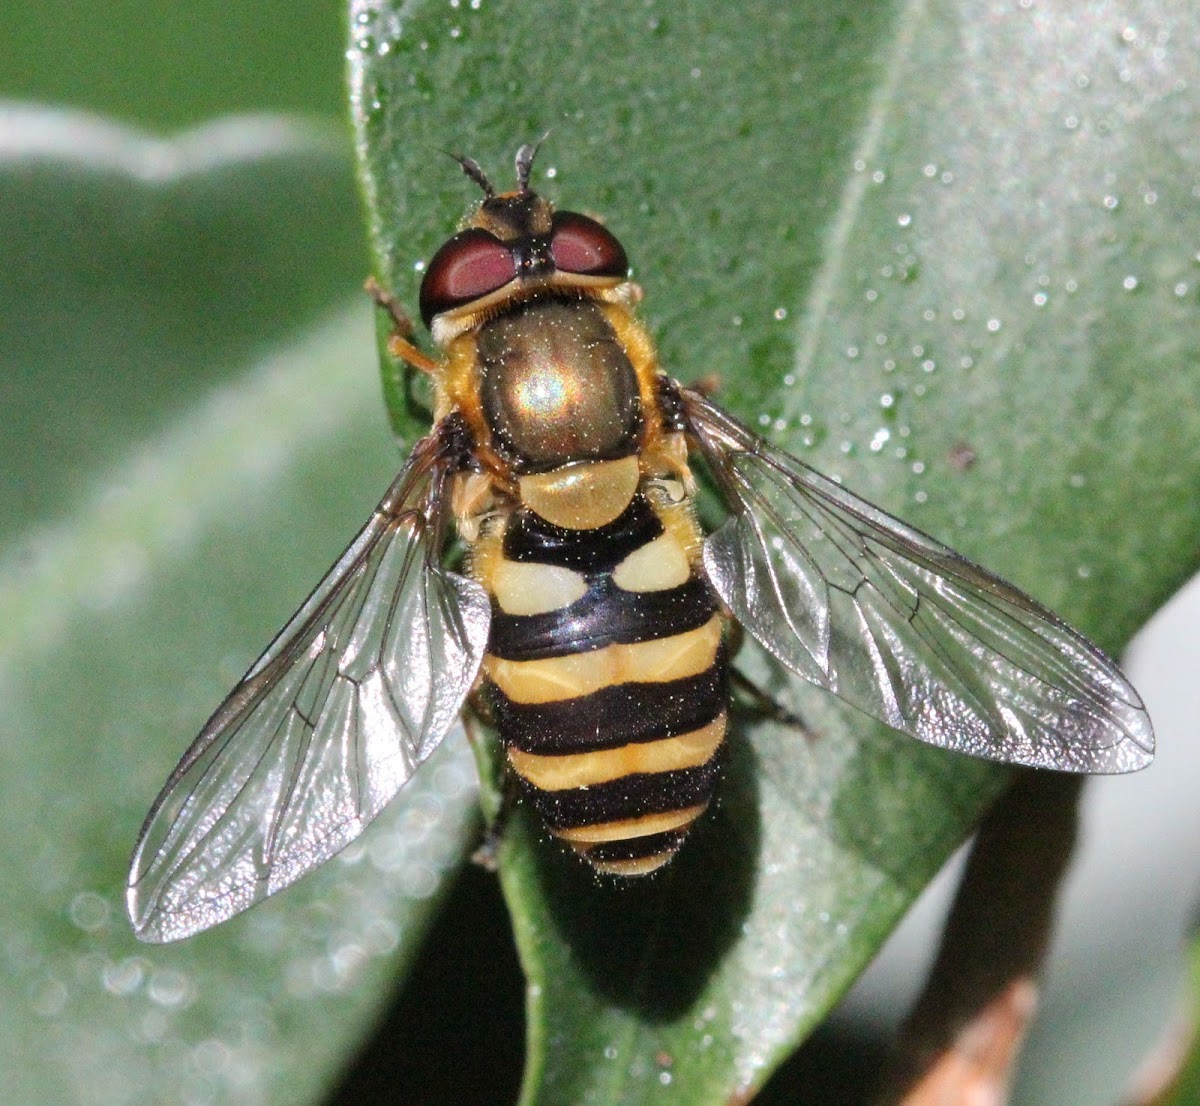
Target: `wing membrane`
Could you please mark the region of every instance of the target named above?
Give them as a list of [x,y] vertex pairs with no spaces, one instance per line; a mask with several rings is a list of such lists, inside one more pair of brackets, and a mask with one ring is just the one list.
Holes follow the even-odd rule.
[[1128,772],[1147,765],[1154,754],[1153,732],[1140,698],[1111,660],[1046,609],[1015,588],[863,500],[758,437],[695,391],[679,390],[692,433],[734,513],[705,543],[704,562],[713,585],[740,623],[788,668],[892,727],[931,744],[1005,762],[1079,772]]
[[439,566],[444,523],[442,485],[449,477],[448,448],[436,431],[419,444],[369,521],[310,597],[210,719],[160,793],[141,831],[130,874],[126,901],[138,937],[155,942],[174,940],[208,928],[295,881],[355,839],[456,724],[483,657],[490,618],[489,602],[480,586]]

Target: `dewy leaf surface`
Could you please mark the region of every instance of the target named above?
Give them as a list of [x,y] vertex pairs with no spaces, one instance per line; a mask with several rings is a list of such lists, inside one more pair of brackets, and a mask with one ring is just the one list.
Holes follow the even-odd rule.
[[[553,128],[535,171],[535,186],[568,207],[601,215],[629,249],[666,369],[685,379],[718,373],[722,404],[812,464],[1029,590],[1112,651],[1117,650],[1195,567],[1200,505],[1196,244],[1200,239],[1196,53],[1175,28],[1175,4],[1121,3],[1085,10],[1013,3],[745,4],[731,11],[702,3],[433,4],[356,0],[351,4],[353,113],[378,276],[411,305],[420,268],[477,194],[437,149],[474,156],[503,187],[516,146]],[[1004,771],[902,740],[784,677],[749,650],[738,663],[813,722],[816,741],[767,725],[738,727],[719,809],[662,879],[620,890],[598,885],[520,815],[505,839],[501,873],[528,979],[529,1045],[525,1103],[740,1102],[822,1016],[1005,781]]]
[[290,1103],[320,1100],[422,936],[433,893],[462,850],[473,807],[474,771],[464,748],[429,766],[409,807],[384,815],[370,840],[288,895],[187,944],[153,948],[137,944],[124,914],[123,887],[132,846],[148,805],[190,738],[363,522],[399,467],[378,400],[353,173],[337,133],[276,119],[228,120],[163,141],[81,115],[9,106],[0,115],[0,359],[3,363],[5,507],[0,528],[0,838],[0,986],[4,1100],[16,1103]]

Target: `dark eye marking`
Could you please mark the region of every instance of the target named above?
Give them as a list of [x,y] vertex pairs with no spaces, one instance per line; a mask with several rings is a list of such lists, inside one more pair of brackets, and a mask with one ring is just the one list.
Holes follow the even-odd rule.
[[616,238],[596,221],[577,213],[564,211],[554,214],[551,233],[550,250],[554,264],[560,271],[584,275],[623,277],[628,273],[628,261],[624,249]]
[[436,315],[488,295],[513,280],[517,274],[517,264],[510,249],[487,231],[479,228],[471,228],[453,236],[437,252],[429,263],[420,291],[420,307],[422,318],[427,326]]

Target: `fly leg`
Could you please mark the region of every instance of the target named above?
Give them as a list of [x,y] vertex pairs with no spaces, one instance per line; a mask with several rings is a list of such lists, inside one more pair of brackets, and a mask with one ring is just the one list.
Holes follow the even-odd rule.
[[369,277],[365,283],[365,289],[377,305],[388,313],[392,323],[392,332],[388,340],[388,351],[391,356],[404,364],[404,379],[402,387],[407,412],[411,418],[429,423],[433,418],[432,411],[415,395],[413,387],[417,372],[432,373],[439,363],[418,348],[412,340],[415,330],[413,323],[397,300],[380,286],[374,277]]
[[713,371],[692,381],[688,386],[693,391],[697,392],[706,398],[712,398],[718,394],[721,389],[721,376]]
[[736,668],[731,667],[730,675],[735,707],[752,718],[771,721],[800,730],[806,738],[812,739],[816,736],[801,716],[782,705],[768,692],[761,688]]
[[411,340],[415,330],[412,322],[398,301],[381,287],[374,277],[369,277],[363,287],[379,307],[387,311],[394,327],[388,343],[389,354],[422,372],[433,372],[437,367],[438,363],[419,349]]
[[[482,842],[471,855],[471,862],[491,872],[497,871],[499,849],[505,830],[519,797],[515,774],[505,766],[499,805],[492,816],[488,818]],[[463,722],[469,740],[474,747],[488,739],[482,731],[483,724],[491,719],[483,696],[473,695],[468,710],[464,711]]]
[[[731,664],[729,668],[734,708],[754,719],[770,721],[799,730],[805,738],[812,740],[816,735],[803,718],[780,703],[767,691],[755,684],[752,680]],[[728,632],[728,648],[731,658],[738,652],[744,639],[744,632],[738,623],[732,622]]]
[[480,844],[471,854],[470,861],[489,872],[498,871],[499,851],[506,827],[519,798],[514,774],[506,771],[504,780],[500,806],[493,821],[486,827],[483,839]]

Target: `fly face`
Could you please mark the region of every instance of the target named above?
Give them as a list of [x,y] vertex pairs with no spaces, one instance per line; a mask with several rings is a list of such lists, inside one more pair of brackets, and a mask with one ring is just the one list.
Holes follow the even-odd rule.
[[513,305],[526,297],[550,293],[607,298],[617,289],[628,288],[626,254],[619,241],[598,222],[579,213],[556,212],[551,204],[527,187],[534,149],[522,146],[529,158],[518,161],[518,190],[498,195],[474,161],[461,159],[462,168],[484,189],[485,197],[461,231],[453,236],[436,252],[426,268],[420,292],[420,314],[439,345],[445,346],[453,336],[472,329],[484,314]]
[[[728,714],[728,622],[735,620],[789,670],[901,732],[934,745],[1003,762],[1073,772],[1126,772],[1150,763],[1154,736],[1141,701],[1111,659],[1022,592],[772,446],[705,397],[664,375],[633,308],[640,298],[619,241],[594,219],[555,208],[529,188],[532,147],[517,156],[518,189],[498,195],[473,161],[460,162],[485,199],[427,266],[419,306],[442,356],[432,359],[407,341],[407,319],[380,293],[398,323],[392,350],[432,378],[438,416],[365,526],[298,612],[206,724],[152,805],[134,854],[126,899],[139,938],[170,941],[212,926],[297,879],[354,840],[475,703],[486,701],[518,786],[552,831],[600,872],[637,877],[669,861],[707,805],[718,781]],[[703,534],[694,513],[689,457],[700,455],[729,514],[715,533]],[[449,570],[442,560],[454,528],[468,549],[465,572]]]

